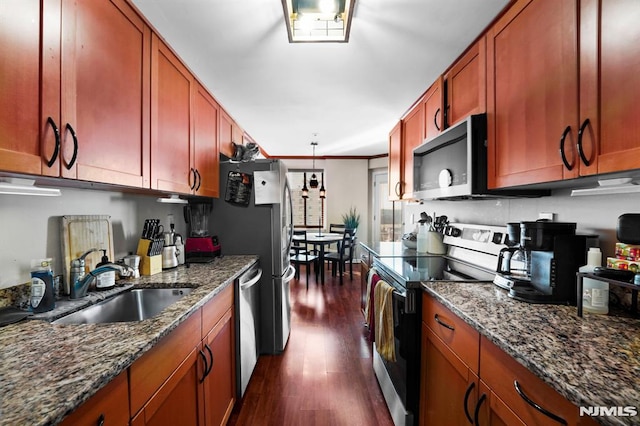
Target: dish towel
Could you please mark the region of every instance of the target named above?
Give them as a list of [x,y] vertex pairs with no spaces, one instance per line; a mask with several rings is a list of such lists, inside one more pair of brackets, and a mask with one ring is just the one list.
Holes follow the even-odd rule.
[[375,272],[371,276],[371,286],[367,290],[367,294],[368,300],[366,304],[366,308],[365,312],[366,316],[366,321],[369,330],[368,339],[371,343],[375,341],[375,324],[374,303],[375,297],[374,293],[377,282],[381,279],[379,275]]
[[395,349],[395,343],[393,325],[393,293],[394,289],[382,279],[376,283],[374,295],[375,331],[375,343],[377,351],[383,359],[392,362],[396,362]]
[[[375,268],[372,267],[369,271],[367,278],[367,284],[365,297],[364,312],[365,322],[368,327],[371,323],[370,319],[371,319],[370,313],[371,309],[371,303],[373,299],[373,294],[372,292],[379,277]],[[376,282],[373,282],[375,276]]]

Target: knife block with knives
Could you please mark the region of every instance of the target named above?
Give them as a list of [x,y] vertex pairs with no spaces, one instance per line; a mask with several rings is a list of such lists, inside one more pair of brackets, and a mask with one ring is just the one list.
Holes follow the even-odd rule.
[[164,246],[163,231],[163,227],[159,223],[159,219],[147,219],[146,218],[141,237],[139,241],[136,254],[140,256],[140,274],[150,276],[162,271],[162,250]]

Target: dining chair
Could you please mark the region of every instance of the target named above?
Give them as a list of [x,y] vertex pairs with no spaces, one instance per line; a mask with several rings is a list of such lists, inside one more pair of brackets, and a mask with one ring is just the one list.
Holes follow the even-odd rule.
[[306,239],[306,231],[303,230],[299,231],[294,230],[293,235],[297,243],[294,247],[292,243],[292,249],[294,253],[290,258],[290,262],[294,264],[296,271],[295,275],[296,279],[300,279],[300,265],[305,265],[306,273],[306,287],[308,290],[309,280],[309,276],[311,265],[313,265],[317,281],[318,271],[318,256],[314,254],[312,250],[309,249],[309,244]]
[[332,263],[332,276],[336,276],[336,273],[339,273],[339,280],[341,286],[343,283],[343,275],[345,271],[347,262],[349,263],[350,280],[353,280],[353,268],[352,264],[355,242],[356,244],[355,230],[351,229],[344,229],[343,233],[343,237],[339,244],[339,248],[337,252],[325,254],[325,259]]

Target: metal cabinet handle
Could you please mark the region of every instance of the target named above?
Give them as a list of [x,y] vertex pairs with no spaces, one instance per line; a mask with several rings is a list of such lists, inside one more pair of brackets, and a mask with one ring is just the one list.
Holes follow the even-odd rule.
[[564,425],[568,425],[567,421],[555,414],[545,409],[538,404],[532,400],[521,390],[520,385],[517,380],[514,380],[514,386],[516,391],[525,402],[537,410],[541,413],[559,423]]
[[204,377],[207,377],[211,372],[213,367],[214,361],[214,359],[212,351],[208,344],[205,344],[205,348],[209,354],[211,361],[211,362],[207,371]]
[[438,108],[435,113],[434,116],[434,124],[437,130],[440,131],[441,129],[439,125],[438,124],[438,120],[437,120],[439,113],[440,115],[441,110],[442,109]]
[[483,393],[479,399],[476,405],[474,412],[474,423],[476,426],[480,426],[479,419],[480,410],[482,405],[486,399],[487,395]]
[[200,188],[202,180],[201,176],[198,170],[194,168],[197,179],[197,185],[195,189],[195,191],[198,191]]
[[396,195],[399,197],[401,196],[401,182],[397,182],[394,190]]
[[193,176],[193,182],[190,186],[191,191],[192,189],[193,191],[196,186],[197,178],[196,172],[194,168],[190,168],[190,171]]
[[74,144],[74,151],[71,159],[67,165],[64,166],[69,170],[72,168],[77,159],[78,149],[78,142],[77,135],[75,131],[72,126],[68,123],[66,123],[66,129],[68,130],[72,137]]
[[564,146],[567,135],[569,134],[571,130],[571,126],[567,126],[564,131],[561,138],[560,142],[560,146],[559,148],[562,161],[565,167],[570,171],[573,169],[573,165],[569,164],[564,151]]
[[54,132],[55,140],[55,145],[54,152],[51,158],[46,163],[49,168],[51,168],[55,162],[59,154],[61,143],[59,130],[52,117],[48,117],[47,122],[52,128]]
[[437,313],[434,316],[435,321],[441,325],[442,326],[452,331],[455,331],[455,328],[452,326],[441,320],[440,319]]
[[96,424],[98,426],[104,426],[105,422],[105,415],[102,413],[101,413],[98,418]]
[[209,368],[208,361],[203,351],[201,350],[199,350],[199,354],[203,360],[204,364],[204,371],[203,375],[198,382],[203,383],[209,371]]
[[590,122],[589,118],[586,118],[580,127],[578,132],[577,143],[577,148],[579,155],[580,159],[581,159],[585,166],[589,166],[590,164],[589,160],[587,159],[583,149],[582,142],[583,134],[585,130],[590,123]]
[[466,416],[470,424],[474,425],[474,420],[471,416],[468,410],[468,399],[471,393],[475,386],[475,382],[471,382],[466,391],[464,397],[463,403],[465,416]]

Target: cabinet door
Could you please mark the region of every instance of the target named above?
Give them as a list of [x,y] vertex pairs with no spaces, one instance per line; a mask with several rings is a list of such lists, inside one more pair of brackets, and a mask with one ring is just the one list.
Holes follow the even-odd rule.
[[413,192],[413,149],[420,145],[424,140],[424,105],[421,99],[402,121],[402,155],[403,159],[402,174],[402,199],[411,199]]
[[445,126],[444,96],[443,85],[443,78],[439,77],[425,93],[423,98],[424,112],[424,130],[423,139],[429,139],[437,135],[444,130]]
[[150,47],[151,33],[144,21],[124,0],[89,2],[62,0],[62,83],[61,92],[62,118],[62,176],[91,181],[142,187],[149,187],[149,107]]
[[478,410],[474,410],[474,419],[477,411],[477,424],[491,426],[526,426],[524,422],[508,407],[506,403],[496,396],[486,384],[481,379],[480,384],[480,395],[478,405]]
[[[577,0],[557,2],[520,0],[487,32],[487,63],[488,163],[488,184],[490,188],[500,188],[523,184],[554,181],[578,176],[578,160],[575,147],[577,134],[578,106]],[[564,149],[567,167],[563,163],[560,148]]]
[[[0,8],[0,78],[0,170],[13,172],[59,176],[59,152],[56,148],[56,140],[54,128],[60,128],[60,109],[59,105],[60,85],[60,54],[59,50],[60,12],[59,1],[42,2],[38,0],[8,0],[3,2]],[[41,86],[41,69],[43,80],[47,83]]]
[[219,145],[220,153],[229,158],[233,157],[234,151],[232,142],[240,143],[234,140],[234,135],[233,128],[234,126],[233,121],[225,111],[221,109],[220,112]]
[[450,69],[445,76],[447,91],[446,126],[448,127],[472,114],[484,113],[486,110],[486,39],[483,37],[473,45],[469,49]]
[[210,353],[211,359],[210,370],[204,382],[204,393],[206,422],[208,426],[225,424],[229,418],[235,402],[235,352],[233,316],[233,309],[229,309],[203,341],[206,352]]
[[402,178],[402,171],[403,167],[402,160],[402,126],[401,122],[398,122],[391,131],[389,137],[389,147],[388,176],[389,198],[391,200],[400,200],[403,191]]
[[203,363],[200,348],[196,346],[187,357],[133,419],[131,423],[132,426],[197,425],[205,425],[202,400],[200,396],[201,392],[200,380],[204,373]]
[[152,38],[151,107],[151,188],[156,189],[187,194],[191,193],[196,184],[192,170],[193,166],[193,146],[191,126],[192,109],[191,104],[191,98],[194,87],[194,80],[192,75],[172,51],[154,34]]
[[467,425],[472,423],[478,392],[478,378],[423,322],[422,327],[422,347],[420,425]]
[[640,67],[640,26],[636,25],[640,18],[640,3],[632,0],[587,0],[579,2],[581,6],[580,49],[580,90],[582,138],[581,144],[585,158],[581,162],[581,175],[604,173],[640,168],[640,123],[637,119],[640,115],[640,106],[637,101],[637,96],[640,91],[640,75],[637,71]]
[[204,88],[200,85],[196,83],[196,92],[194,102],[194,139],[195,171],[197,175],[196,187],[194,189],[196,195],[215,197],[219,197],[219,160],[218,137],[218,122],[219,108],[216,102]]
[[129,401],[127,373],[125,370],[99,391],[90,399],[84,403],[76,410],[64,419],[61,426],[86,425],[92,425],[119,426],[128,424],[130,419],[128,401]]

